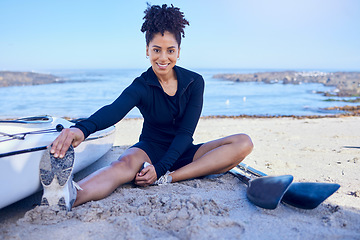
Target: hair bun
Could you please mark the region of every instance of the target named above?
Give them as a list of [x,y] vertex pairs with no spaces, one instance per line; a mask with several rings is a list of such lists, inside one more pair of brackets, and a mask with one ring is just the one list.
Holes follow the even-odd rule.
[[145,15],[143,19],[145,20],[141,28],[141,31],[146,33],[146,40],[147,44],[151,41],[155,33],[161,33],[163,36],[165,31],[167,31],[174,34],[177,41],[180,46],[181,41],[181,37],[185,37],[184,29],[186,25],[189,25],[189,23],[184,17],[184,13],[180,11],[180,9],[172,5],[168,7],[166,4],[163,4],[161,8],[159,5],[151,5],[147,2],[147,9],[144,11]]

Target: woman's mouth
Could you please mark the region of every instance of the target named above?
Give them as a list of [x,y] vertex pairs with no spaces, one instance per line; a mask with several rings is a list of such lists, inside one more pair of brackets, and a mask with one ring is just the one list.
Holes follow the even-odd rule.
[[160,69],[164,70],[165,69],[166,69],[169,64],[168,62],[168,64],[164,64],[156,63]]

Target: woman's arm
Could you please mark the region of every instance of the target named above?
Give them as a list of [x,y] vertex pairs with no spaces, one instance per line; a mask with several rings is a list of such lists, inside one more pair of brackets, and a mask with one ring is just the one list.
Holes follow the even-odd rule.
[[63,157],[70,146],[70,145],[77,146],[92,133],[104,129],[113,125],[119,121],[135,106],[141,101],[141,93],[142,89],[141,84],[137,84],[135,80],[130,86],[126,88],[118,98],[111,104],[103,107],[97,111],[87,119],[79,122],[74,126],[68,129],[64,129],[58,137],[53,141],[51,149],[51,153],[56,157]]
[[73,127],[79,128],[84,134],[86,139],[90,134],[95,132],[106,128],[111,126],[115,124],[124,118],[127,113],[134,107],[139,104],[141,100],[142,92],[144,89],[141,84],[136,82],[136,80],[128,87],[127,87],[115,101],[109,105],[103,107],[96,112],[87,119],[79,122]]

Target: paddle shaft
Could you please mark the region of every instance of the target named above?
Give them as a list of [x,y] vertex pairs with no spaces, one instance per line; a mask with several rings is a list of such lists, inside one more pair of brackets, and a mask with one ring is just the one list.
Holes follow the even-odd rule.
[[268,175],[264,173],[251,167],[252,166],[248,166],[248,165],[241,162],[237,167],[242,170],[242,171],[247,172],[253,175],[259,177],[266,176]]
[[246,176],[241,173],[235,168],[232,169],[228,171],[235,176],[244,183],[248,186],[249,186],[249,184],[250,178]]

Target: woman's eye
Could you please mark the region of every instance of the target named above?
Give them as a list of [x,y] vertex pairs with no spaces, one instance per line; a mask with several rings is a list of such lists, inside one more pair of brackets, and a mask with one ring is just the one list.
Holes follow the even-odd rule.
[[171,53],[174,53],[174,50],[170,50],[167,52]]
[[159,53],[161,51],[158,49],[154,49],[155,54],[156,53]]

